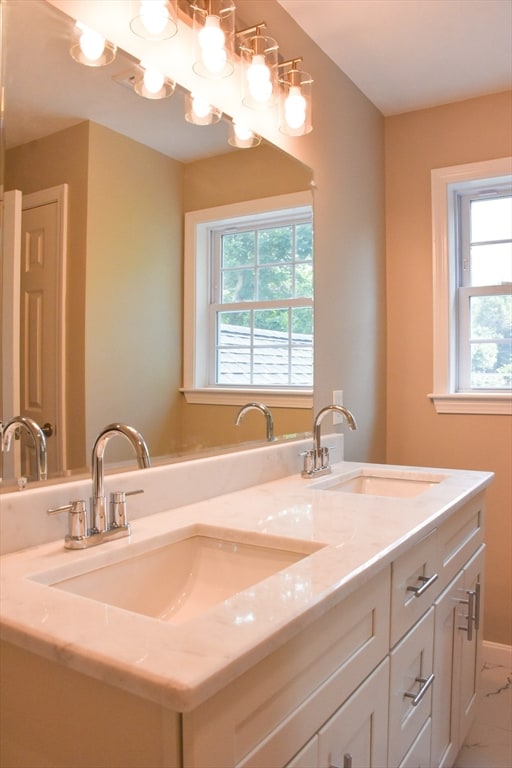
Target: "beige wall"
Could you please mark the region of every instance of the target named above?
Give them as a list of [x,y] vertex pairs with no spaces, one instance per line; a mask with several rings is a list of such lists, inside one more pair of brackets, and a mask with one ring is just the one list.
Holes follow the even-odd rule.
[[250,150],[240,150],[186,164],[184,168],[184,208],[185,212],[289,193],[310,190],[313,176],[313,170],[280,150],[266,143]]
[[[176,451],[180,442],[179,387],[181,383],[181,322],[183,222],[182,209],[182,164],[99,125],[90,124],[88,207],[86,303],[86,445],[91,446],[100,430],[113,420],[128,423],[142,431],[153,457]],[[131,455],[121,441],[115,441],[108,456],[119,458]]]
[[487,555],[487,578],[485,618],[485,638],[502,643],[512,643],[511,509],[512,427],[510,416],[501,415],[437,414],[427,395],[433,388],[432,353],[433,345],[431,207],[430,169],[503,157],[512,154],[512,102],[509,92],[386,118],[387,324],[387,462],[394,463],[495,471],[495,481],[488,492]]

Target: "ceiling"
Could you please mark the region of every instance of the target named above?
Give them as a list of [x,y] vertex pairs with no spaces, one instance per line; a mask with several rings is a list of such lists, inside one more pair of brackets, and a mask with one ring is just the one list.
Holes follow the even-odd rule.
[[512,87],[512,0],[277,0],[280,4],[318,45],[376,106],[386,116],[501,91]]

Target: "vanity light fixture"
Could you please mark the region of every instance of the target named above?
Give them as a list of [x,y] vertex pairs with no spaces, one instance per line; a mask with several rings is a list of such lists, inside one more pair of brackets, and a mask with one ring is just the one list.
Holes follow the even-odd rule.
[[185,97],[185,120],[190,123],[201,126],[212,125],[220,121],[223,112],[218,108],[209,103],[208,99],[199,94],[186,92]]
[[284,69],[279,80],[281,88],[279,104],[279,127],[281,132],[291,136],[300,136],[309,133],[312,129],[312,100],[311,96],[313,80],[309,74],[298,68],[298,64],[302,61],[302,57],[279,63],[279,69]]
[[112,62],[115,58],[116,52],[116,45],[107,41],[101,35],[80,22],[76,22],[75,31],[76,40],[71,47],[70,52],[71,57],[76,61],[86,66],[95,67],[105,66]]
[[266,23],[262,23],[237,33],[241,38],[240,47],[242,86],[242,100],[245,106],[258,110],[264,110],[273,107],[278,95],[278,54],[279,46],[273,38],[263,35],[261,30],[265,28]]
[[235,22],[235,3],[231,0],[195,0],[191,5],[193,24],[193,71],[199,76],[210,79],[218,79],[227,77],[235,71],[233,62],[234,54]]
[[255,133],[243,123],[243,121],[234,118],[231,123],[228,142],[231,146],[244,149],[258,146],[261,142],[261,136]]
[[176,83],[168,78],[160,71],[149,63],[141,60],[139,70],[133,80],[133,86],[136,93],[144,98],[153,99],[162,99],[171,96],[175,91]]
[[157,41],[166,40],[171,38],[178,32],[177,18],[178,14],[177,7],[177,0],[140,0],[139,5],[139,13],[130,21],[130,27],[133,33],[146,40],[153,41]]

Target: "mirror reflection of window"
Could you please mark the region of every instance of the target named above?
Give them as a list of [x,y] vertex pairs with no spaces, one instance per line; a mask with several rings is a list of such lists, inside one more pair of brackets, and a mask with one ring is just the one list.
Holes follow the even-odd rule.
[[[243,217],[238,222],[214,229],[212,264],[212,298],[210,306],[210,336],[216,341],[209,350],[214,362],[211,367],[215,374],[211,385],[275,387],[311,387],[313,383],[313,243],[312,212],[297,210],[283,216],[262,215],[256,222],[250,217]],[[230,231],[234,225],[238,231]]]

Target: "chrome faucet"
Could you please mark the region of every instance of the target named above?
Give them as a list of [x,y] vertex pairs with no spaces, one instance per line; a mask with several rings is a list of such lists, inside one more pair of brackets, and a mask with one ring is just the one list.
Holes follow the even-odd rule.
[[26,430],[31,436],[34,443],[36,454],[36,474],[38,480],[47,480],[47,461],[46,438],[44,433],[40,426],[31,418],[22,416],[16,416],[3,425],[2,434],[2,446],[4,451],[10,451],[12,436],[19,428]]
[[236,417],[235,425],[239,426],[246,413],[253,409],[258,410],[263,413],[266,419],[266,435],[267,441],[274,441],[274,433],[273,418],[271,413],[267,406],[261,403],[255,402],[247,404],[241,408]]
[[332,404],[321,409],[317,414],[314,420],[313,427],[313,449],[304,453],[304,467],[302,473],[303,477],[310,478],[320,476],[331,472],[331,468],[329,462],[329,454],[328,447],[321,447],[321,422],[326,414],[333,411],[338,413],[344,417],[352,431],[357,429],[356,421],[352,413],[346,407],[336,404]]
[[150,458],[146,443],[141,434],[132,427],[118,423],[112,423],[105,427],[96,438],[92,453],[92,469],[93,491],[91,512],[93,521],[89,524],[85,500],[75,500],[66,505],[46,510],[49,515],[53,515],[68,511],[68,533],[65,538],[65,548],[81,549],[96,545],[105,541],[130,535],[130,527],[127,517],[126,496],[141,493],[143,490],[129,491],[119,491],[111,493],[110,514],[107,506],[104,487],[104,469],[103,460],[106,447],[110,439],[116,435],[120,435],[129,441],[135,452],[139,468],[150,468]]
[[110,439],[116,435],[122,436],[130,442],[135,452],[139,468],[145,468],[150,467],[149,453],[144,439],[140,433],[132,427],[122,424],[114,423],[105,427],[98,436],[94,444],[92,452],[92,469],[93,491],[92,505],[93,513],[93,527],[96,532],[103,533],[110,527],[107,517],[106,501],[104,487],[104,469],[103,460],[106,447]]

